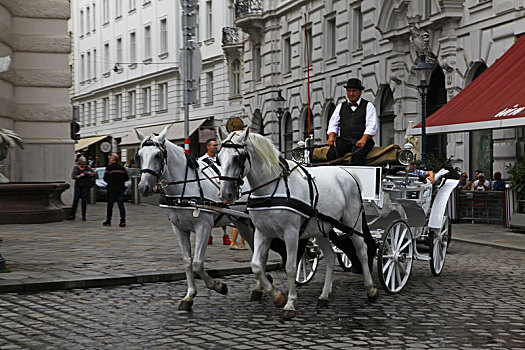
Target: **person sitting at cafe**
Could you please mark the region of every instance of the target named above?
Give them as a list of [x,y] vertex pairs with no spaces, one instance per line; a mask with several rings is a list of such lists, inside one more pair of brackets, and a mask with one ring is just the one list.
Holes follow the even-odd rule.
[[472,181],[470,181],[468,180],[468,176],[466,172],[463,172],[460,177],[457,187],[458,190],[466,190],[470,189],[472,185]]
[[502,176],[500,172],[495,172],[493,178],[494,180],[492,186],[492,190],[495,191],[503,191],[505,188],[505,182],[506,181],[502,180]]
[[472,190],[481,191],[490,191],[490,183],[489,181],[485,179],[485,174],[483,173],[479,173],[478,176],[478,180],[474,181],[473,185],[472,186]]

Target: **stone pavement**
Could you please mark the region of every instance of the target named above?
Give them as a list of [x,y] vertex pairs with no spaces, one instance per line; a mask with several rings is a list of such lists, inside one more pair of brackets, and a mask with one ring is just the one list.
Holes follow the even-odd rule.
[[[80,220],[43,224],[18,224],[0,225],[0,235],[3,239],[0,251],[6,262],[10,273],[0,273],[0,292],[22,292],[90,287],[99,287],[123,284],[185,280],[179,245],[171,230],[171,226],[164,211],[158,207],[146,204],[134,205],[126,203],[127,227],[121,229],[118,225],[118,208],[114,208],[113,226],[109,227],[102,226],[105,216],[106,202],[88,205],[86,223]],[[211,231],[215,242],[207,247],[205,269],[213,276],[250,273],[251,250],[230,250],[228,246],[222,245],[222,229],[218,228]],[[280,257],[272,252],[269,256],[269,270],[280,268]],[[192,235],[192,248],[194,241],[194,235]]]
[[[79,220],[45,224],[23,225],[0,225],[0,236],[4,239],[0,250],[11,272],[7,273],[0,273],[0,292],[23,292],[91,287],[100,287],[124,284],[185,280],[179,246],[171,231],[171,227],[163,210],[148,204],[133,205],[126,203],[128,227],[119,228],[114,217],[115,226],[103,227],[106,203],[88,204],[87,221],[83,222]],[[453,229],[453,240],[486,245],[525,252],[525,234],[515,233],[496,225],[454,224]],[[208,247],[205,265],[210,274],[217,276],[251,273],[249,263],[252,251],[231,250],[222,244],[222,229],[213,229],[214,244]],[[280,256],[271,252],[269,260],[269,270],[280,268]],[[113,213],[119,213],[116,207]]]

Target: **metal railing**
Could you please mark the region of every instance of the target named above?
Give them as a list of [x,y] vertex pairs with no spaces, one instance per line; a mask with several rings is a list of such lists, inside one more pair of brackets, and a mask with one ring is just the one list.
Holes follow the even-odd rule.
[[237,0],[235,4],[235,17],[237,18],[248,15],[258,14],[262,14],[263,12],[262,0]]
[[228,45],[235,44],[239,43],[239,28],[237,27],[223,27],[222,30],[222,44],[224,45]]

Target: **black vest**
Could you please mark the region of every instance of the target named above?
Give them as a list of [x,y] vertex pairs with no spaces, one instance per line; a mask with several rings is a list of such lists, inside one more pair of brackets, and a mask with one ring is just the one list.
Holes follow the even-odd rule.
[[339,137],[346,141],[354,143],[363,137],[366,127],[366,117],[367,107],[368,101],[361,99],[361,102],[354,112],[352,110],[348,102],[344,102],[341,104],[340,117],[340,125],[339,123],[340,130]]

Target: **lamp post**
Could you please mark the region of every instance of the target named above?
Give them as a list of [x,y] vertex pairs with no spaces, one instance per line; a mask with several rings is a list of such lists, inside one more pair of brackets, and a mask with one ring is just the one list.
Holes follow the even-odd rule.
[[283,97],[280,90],[277,91],[277,96],[273,99],[274,105],[274,109],[277,115],[278,119],[279,145],[279,151],[282,152],[282,119],[284,112],[284,105],[286,101]]
[[419,64],[415,68],[419,84],[417,87],[419,93],[421,97],[421,106],[422,130],[421,135],[422,139],[421,156],[421,165],[422,169],[427,170],[427,160],[426,156],[427,154],[426,150],[427,146],[426,133],[426,99],[429,85],[428,84],[432,70],[432,68],[426,61],[426,55],[421,53]]

